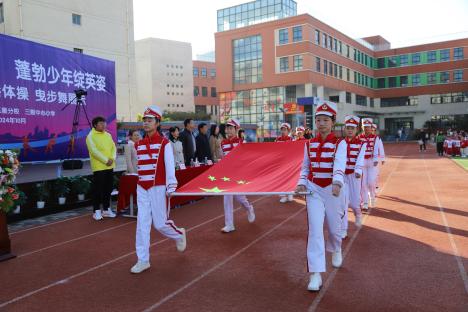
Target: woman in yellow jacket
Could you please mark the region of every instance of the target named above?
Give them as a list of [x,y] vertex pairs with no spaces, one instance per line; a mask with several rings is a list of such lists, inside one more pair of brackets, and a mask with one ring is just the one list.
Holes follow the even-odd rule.
[[[93,127],[87,137],[86,142],[90,157],[90,161],[93,174],[92,197],[94,213],[92,217],[96,220],[102,220],[104,216],[113,218],[117,215],[110,209],[110,202],[113,185],[113,169],[115,168],[116,152],[116,147],[111,135],[106,130],[106,120],[101,116],[93,118],[92,123]],[[103,212],[101,212],[101,203]]]

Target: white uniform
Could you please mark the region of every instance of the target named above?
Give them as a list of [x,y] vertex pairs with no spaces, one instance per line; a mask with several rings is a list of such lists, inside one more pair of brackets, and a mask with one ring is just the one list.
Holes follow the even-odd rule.
[[[359,216],[362,215],[360,207],[361,195],[362,172],[363,172],[365,150],[366,148],[366,143],[363,143],[360,150],[356,155],[350,155],[356,157],[356,161],[354,167],[354,172],[345,175],[344,179],[346,187],[345,186],[344,207],[344,215],[342,219],[342,231],[347,231],[348,227],[348,210],[349,206],[352,209],[355,216]],[[361,174],[361,178],[356,178],[355,173]]]
[[[334,152],[322,152],[322,157],[318,159],[326,160],[323,158],[334,158],[333,162],[316,162],[312,163],[312,167],[313,179],[324,179],[329,177],[333,182],[328,185],[323,187],[309,180],[311,161],[310,157],[316,157],[315,152],[309,152],[308,149],[310,143],[310,149],[319,145],[312,140],[305,146],[304,157],[300,178],[297,184],[306,186],[307,190],[313,192],[312,195],[307,195],[306,200],[308,216],[308,226],[309,230],[308,237],[307,250],[308,268],[309,272],[325,272],[326,268],[325,251],[334,252],[341,250],[341,220],[343,216],[343,203],[344,193],[343,188],[338,197],[332,196],[332,183],[344,186],[344,175],[346,164],[347,145],[344,140],[340,141]],[[326,247],[325,249],[324,233],[323,228],[324,220],[326,220],[329,234]],[[321,169],[330,168],[331,164],[332,168],[331,173],[314,172],[314,168],[320,167]],[[325,142],[322,147],[325,149],[329,143]],[[333,147],[336,145],[332,144],[327,147]]]
[[364,160],[363,172],[361,190],[361,203],[364,205],[368,205],[369,197],[375,201],[376,190],[377,166],[374,166],[374,162],[378,162],[378,148],[374,147],[372,151],[370,157]]
[[380,168],[380,164],[385,161],[385,153],[382,138],[381,140],[380,136],[377,136],[375,145],[376,144],[374,148],[377,149],[377,152],[379,164],[376,168],[376,189],[380,188],[379,187]]
[[[159,185],[146,189],[139,185],[137,188],[137,199],[138,207],[136,237],[136,251],[139,262],[149,262],[149,255],[151,223],[163,236],[176,240],[182,239],[183,235],[180,229],[174,225],[173,221],[168,219],[170,208],[166,204],[166,190],[175,190],[177,183],[175,175],[174,157],[171,144],[169,143],[164,146],[164,161],[166,180],[166,185]],[[144,159],[146,155],[137,155],[138,159]],[[140,181],[147,177],[140,175]],[[146,145],[141,145],[138,147],[144,149]],[[139,170],[146,169],[139,165]],[[153,174],[152,181],[155,178]]]

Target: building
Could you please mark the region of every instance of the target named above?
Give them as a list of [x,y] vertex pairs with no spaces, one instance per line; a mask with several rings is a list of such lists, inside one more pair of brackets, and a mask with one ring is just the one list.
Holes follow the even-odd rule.
[[219,103],[216,88],[216,64],[213,62],[197,61],[193,61],[193,91],[195,107],[195,111],[198,113],[210,114],[215,121],[219,111]]
[[0,32],[8,35],[49,45],[114,61],[116,70],[117,119],[127,121],[136,119],[135,107],[136,93],[133,12],[133,0],[109,0],[97,1],[85,0],[81,1],[71,0],[30,0],[26,1],[6,0],[0,0]]
[[192,49],[190,43],[162,39],[150,38],[135,41],[135,47],[138,99],[142,106],[152,104],[159,105],[164,111],[173,112],[195,112],[193,90],[192,59]]
[[211,51],[206,53],[201,54],[197,54],[196,56],[196,60],[210,62],[214,63],[215,61],[215,51]]
[[218,10],[218,31],[215,36],[217,88],[220,104],[220,121],[233,117],[239,118],[242,123],[254,123],[258,125],[263,137],[273,137],[279,135],[279,125],[284,121],[313,126],[313,103],[318,100],[330,100],[338,103],[338,122],[348,114],[374,118],[381,131],[392,135],[402,128],[409,132],[413,129],[422,128],[428,120],[448,121],[468,114],[468,38],[395,49],[391,49],[390,43],[380,36],[357,39],[352,39],[343,33],[307,14],[297,15],[295,1],[273,0],[258,0],[230,8]]

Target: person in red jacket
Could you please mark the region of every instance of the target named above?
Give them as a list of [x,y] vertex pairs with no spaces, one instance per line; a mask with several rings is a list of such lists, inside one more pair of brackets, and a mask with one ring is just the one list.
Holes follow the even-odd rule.
[[150,267],[149,256],[151,223],[160,233],[176,242],[176,247],[179,252],[183,252],[186,248],[186,233],[185,229],[177,227],[172,220],[169,220],[169,209],[166,204],[166,195],[175,191],[177,187],[177,181],[175,175],[175,168],[172,147],[168,140],[158,133],[157,128],[162,118],[162,112],[159,107],[153,105],[146,109],[143,116],[143,127],[146,133],[145,138],[134,144],[137,151],[137,163],[138,175],[137,196],[138,208],[136,238],[136,253],[139,261],[131,268],[131,273],[141,273]]
[[[337,268],[342,266],[341,235],[341,220],[343,213],[344,192],[342,190],[346,166],[347,144],[345,140],[337,138],[332,130],[336,120],[337,108],[335,103],[327,101],[317,107],[315,115],[315,120],[318,131],[317,137],[306,141],[304,148],[304,158],[300,176],[296,189],[296,193],[310,192],[306,197],[306,204],[308,216],[308,235],[307,250],[308,270],[311,274],[307,290],[312,291],[319,291],[322,285],[321,272],[326,272],[326,265],[325,250],[332,253],[332,265]],[[328,241],[325,249],[324,228],[324,220],[328,224]]]
[[[234,212],[233,202],[235,198],[242,206],[246,209],[249,223],[253,223],[255,221],[255,217],[254,208],[245,195],[224,195],[224,203],[225,225],[221,230],[222,233],[229,233],[235,231],[233,210]],[[226,132],[227,138],[221,142],[221,146],[223,153],[223,157],[227,156],[233,149],[243,142],[237,135],[237,129],[240,128],[240,122],[235,119],[230,119],[226,124]]]
[[[281,131],[281,136],[277,137],[275,141],[276,142],[283,142],[292,141],[292,139],[290,135],[289,134],[291,129],[291,125],[288,123],[282,123],[280,127]],[[280,198],[280,203],[292,202],[293,200],[293,195],[281,195]]]

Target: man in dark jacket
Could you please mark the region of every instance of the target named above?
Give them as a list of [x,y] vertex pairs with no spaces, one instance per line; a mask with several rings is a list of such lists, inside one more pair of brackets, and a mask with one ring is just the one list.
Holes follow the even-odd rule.
[[200,162],[204,162],[205,158],[212,160],[212,157],[209,143],[209,139],[207,135],[208,127],[206,123],[200,123],[198,126],[199,135],[196,138],[196,156]]
[[184,155],[185,163],[187,166],[190,165],[191,160],[195,161],[196,147],[195,137],[193,133],[193,131],[195,128],[195,124],[193,120],[191,119],[186,119],[184,122],[184,131],[181,132],[179,138],[182,143]]

